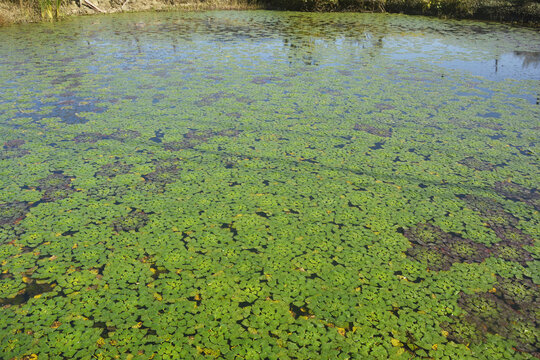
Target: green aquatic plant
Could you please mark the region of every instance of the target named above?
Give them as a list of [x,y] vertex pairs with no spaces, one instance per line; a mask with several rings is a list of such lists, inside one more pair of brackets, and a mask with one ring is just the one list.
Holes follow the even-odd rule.
[[[537,179],[536,162],[537,86],[534,70],[501,66],[496,74],[484,66],[473,67],[477,77],[451,66],[481,62],[537,42],[538,34],[519,28],[508,31],[496,25],[370,14],[210,13],[173,12],[72,20],[57,26],[39,24],[21,33],[17,27],[0,29],[0,139],[0,300],[0,358],[151,358],[388,359],[428,358],[529,359],[534,356],[538,273],[538,217],[530,202]],[[480,171],[457,163],[470,156],[493,165],[492,171]],[[524,189],[496,183],[508,179]]]
[[41,16],[44,19],[50,20],[57,19],[60,17],[60,9],[62,1],[63,0],[39,0],[38,2],[40,10]]

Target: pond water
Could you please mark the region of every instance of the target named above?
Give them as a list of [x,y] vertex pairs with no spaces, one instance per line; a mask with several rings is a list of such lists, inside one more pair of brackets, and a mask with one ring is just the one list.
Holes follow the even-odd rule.
[[148,13],[73,18],[59,23],[13,26],[0,29],[0,358],[89,358],[156,359],[207,357],[258,359],[382,359],[393,358],[496,359],[531,359],[539,356],[538,310],[540,207],[539,131],[540,127],[540,35],[537,31],[494,24],[378,14],[318,14],[250,11],[242,12]]

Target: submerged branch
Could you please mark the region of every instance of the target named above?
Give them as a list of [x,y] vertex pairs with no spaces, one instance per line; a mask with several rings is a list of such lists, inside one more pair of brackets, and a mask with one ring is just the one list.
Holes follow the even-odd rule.
[[84,5],[85,5],[92,9],[101,13],[105,13],[107,12],[101,9],[96,5],[94,4],[89,0],[83,0]]

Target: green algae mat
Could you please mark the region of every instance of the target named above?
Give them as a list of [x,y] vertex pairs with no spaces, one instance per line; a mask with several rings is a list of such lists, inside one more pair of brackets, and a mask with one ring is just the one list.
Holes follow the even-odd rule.
[[0,359],[31,359],[532,359],[539,358],[540,152],[540,34],[531,30],[492,24],[389,15],[255,12],[226,12],[130,14],[69,19],[60,23],[12,26],[0,30]]

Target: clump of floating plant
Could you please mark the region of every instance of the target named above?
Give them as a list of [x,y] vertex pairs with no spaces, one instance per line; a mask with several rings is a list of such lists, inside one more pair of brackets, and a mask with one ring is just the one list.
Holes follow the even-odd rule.
[[498,276],[497,282],[490,291],[483,293],[477,293],[469,294],[461,293],[457,304],[466,312],[459,317],[453,317],[451,322],[443,322],[440,326],[449,333],[448,338],[453,341],[464,344],[481,342],[485,340],[487,333],[496,334],[516,342],[516,350],[526,352],[539,357],[538,346],[540,339],[540,333],[538,329],[537,303],[540,298],[540,287],[529,279],[523,278],[505,278]]
[[115,140],[123,142],[125,141],[134,139],[140,136],[140,132],[135,130],[116,129],[113,133],[107,135],[107,134],[96,132],[84,132],[79,134],[72,139],[77,143],[94,143],[103,140]]
[[366,124],[360,123],[356,123],[358,124],[355,124],[353,129],[356,131],[360,131],[368,133],[374,135],[382,137],[391,137],[392,133],[392,129],[391,128],[385,129],[376,127]]
[[538,211],[540,208],[540,193],[535,189],[528,189],[520,185],[516,184],[512,182],[504,181],[500,181],[495,183],[494,189],[499,195],[503,196],[508,199],[525,203],[533,207]]
[[18,224],[14,224],[7,222],[9,223],[4,223],[0,224],[0,244],[9,243],[17,239],[20,235],[24,233],[24,230]]
[[46,202],[60,200],[68,197],[75,191],[71,184],[71,182],[75,177],[68,176],[59,172],[51,174],[45,178],[38,180],[38,189],[43,191],[43,195],[42,200]]
[[463,165],[475,170],[482,171],[492,171],[495,167],[495,165],[491,163],[478,159],[473,156],[469,156],[457,162],[462,165]]
[[10,140],[4,143],[2,148],[0,151],[0,160],[4,160],[9,159],[22,157],[29,154],[29,150],[21,148],[25,144],[25,140],[19,139],[13,139],[15,140]]
[[412,258],[427,265],[428,268],[435,271],[445,270],[449,270],[453,263],[481,263],[489,254],[488,248],[483,245],[461,237],[455,234],[446,233],[437,226],[427,223],[421,223],[413,227],[403,231],[404,236],[411,242],[412,247],[407,250],[406,255]]
[[118,175],[128,174],[134,165],[123,163],[125,162],[117,161],[116,162],[103,165],[100,168],[95,174],[97,176],[101,176],[105,177],[112,178]]
[[131,231],[137,231],[143,227],[148,223],[149,219],[148,214],[140,210],[134,209],[128,214],[122,217],[115,219],[112,224],[113,227],[116,232]]
[[208,142],[212,138],[217,136],[230,137],[237,137],[241,132],[241,130],[231,129],[226,129],[218,131],[210,130],[199,130],[191,129],[183,135],[183,139],[180,141],[175,141],[162,144],[166,150],[174,151],[178,151],[184,149],[191,149],[200,144]]

